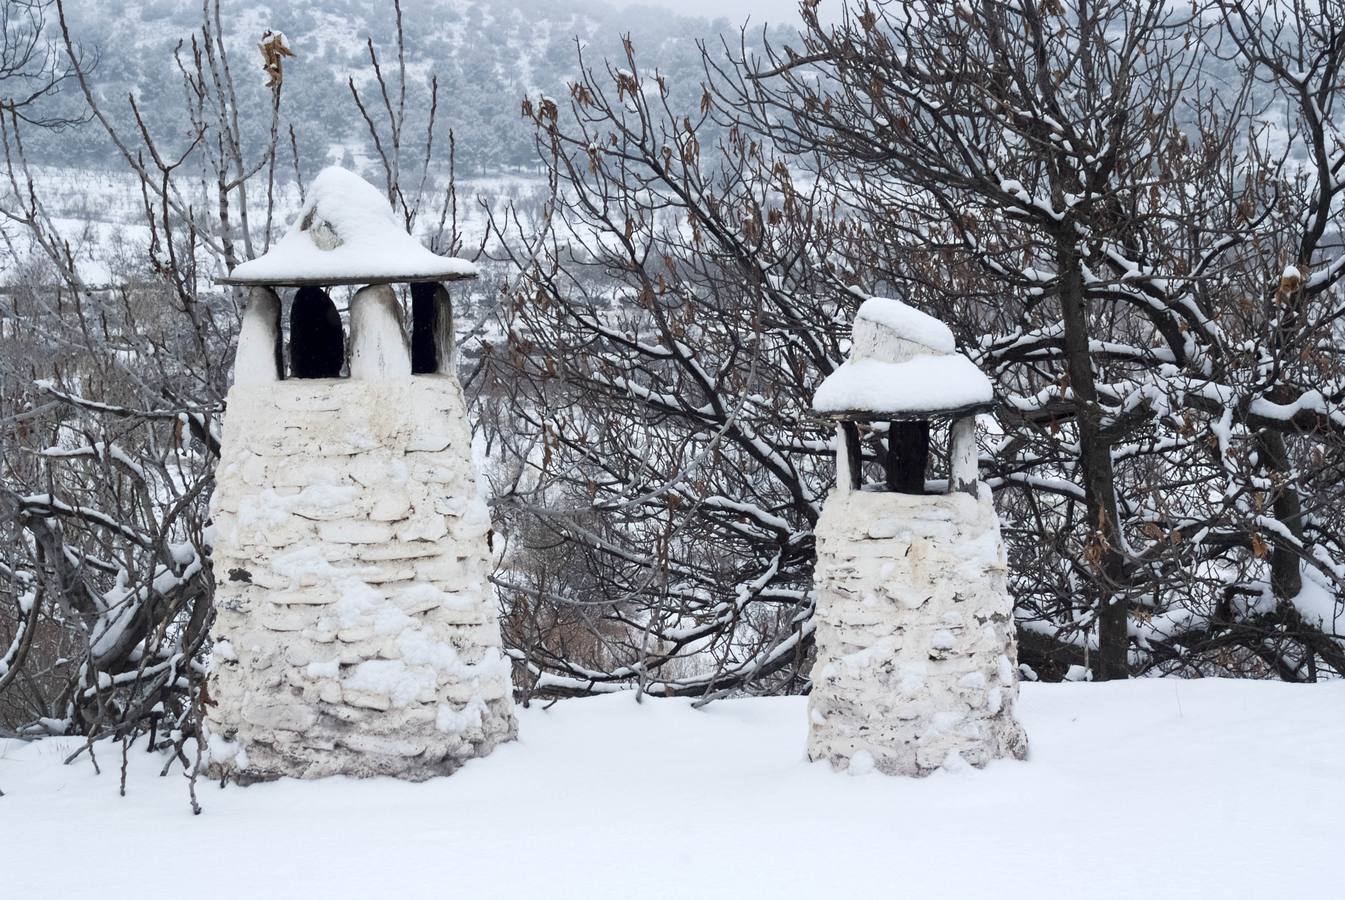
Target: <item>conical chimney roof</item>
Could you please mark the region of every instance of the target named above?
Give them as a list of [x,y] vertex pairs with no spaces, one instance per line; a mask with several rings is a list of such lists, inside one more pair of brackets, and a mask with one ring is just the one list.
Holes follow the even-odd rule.
[[356,174],[339,167],[329,167],[321,171],[310,186],[304,207],[285,235],[265,255],[237,266],[220,284],[290,286],[438,282],[476,277],[478,268],[469,261],[434,254],[407,232],[381,191]]

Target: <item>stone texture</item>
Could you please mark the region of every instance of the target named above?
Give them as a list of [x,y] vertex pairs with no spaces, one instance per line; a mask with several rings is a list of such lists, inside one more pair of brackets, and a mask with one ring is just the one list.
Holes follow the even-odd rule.
[[502,652],[485,535],[490,516],[477,495],[466,414],[460,388],[452,376],[420,375],[369,380],[294,380],[234,387],[229,396],[217,488],[212,503],[218,614],[207,711],[212,774],[249,782],[282,776],[389,775],[417,779],[450,772],[469,759],[484,755],[516,734],[508,661]]
[[809,758],[829,760],[834,768],[923,776],[942,766],[983,765],[995,758],[1026,756],[1027,738],[1013,714],[1017,690],[1012,605],[1006,586],[1006,557],[989,492],[982,484],[978,497],[965,493],[922,495],[839,489],[827,499],[818,527],[816,660],[809,704]]

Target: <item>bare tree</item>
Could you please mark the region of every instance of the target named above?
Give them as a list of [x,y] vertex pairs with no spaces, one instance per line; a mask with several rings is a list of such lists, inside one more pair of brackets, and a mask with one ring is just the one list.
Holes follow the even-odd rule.
[[[255,164],[243,163],[237,132],[238,113],[223,48],[217,39],[218,8],[206,4],[190,60],[179,57],[192,131],[182,144],[154,136],[132,97],[128,102],[134,133],[122,134],[91,87],[91,76],[58,2],[55,7],[64,63],[104,133],[140,182],[147,239],[140,260],[105,284],[89,284],[70,245],[55,225],[23,146],[23,121],[12,116],[0,129],[5,151],[4,217],[19,229],[4,234],[12,258],[29,260],[24,271],[12,273],[4,304],[5,449],[0,456],[0,507],[17,537],[4,556],[25,619],[14,638],[28,643],[10,672],[22,691],[6,691],[3,718],[25,733],[68,732],[130,739],[145,729],[182,749],[199,711],[189,692],[199,679],[212,611],[207,512],[230,350],[239,315],[236,303],[204,289],[218,259],[236,259],[234,213],[247,205],[246,185],[276,153],[274,139]],[[210,219],[200,173],[215,172],[217,224]]]
[[[1302,4],[1290,10],[1237,3],[1183,13],[1162,2],[858,4],[834,28],[822,25],[806,2],[804,48],[774,53],[763,67],[741,60],[731,106],[791,152],[823,152],[868,222],[870,256],[891,258],[886,278],[960,323],[966,343],[998,377],[1006,433],[988,460],[992,484],[1025,496],[1002,499],[1020,563],[1016,585],[1029,649],[1046,637],[1105,679],[1173,660],[1207,672],[1251,658],[1283,677],[1310,677],[1322,661],[1338,672],[1344,659],[1331,616],[1306,622],[1302,610],[1333,605],[1340,572],[1334,550],[1305,540],[1299,464],[1307,445],[1338,441],[1326,398],[1335,370],[1305,367],[1335,342],[1339,265],[1321,239],[1337,229],[1340,151],[1332,149],[1329,115],[1339,76],[1341,34],[1329,11]],[[1288,146],[1309,148],[1306,166],[1272,153],[1263,116],[1289,99]],[[1301,565],[1316,571],[1322,590],[1303,594]]]
[[[802,46],[708,53],[697,117],[672,103],[675,87],[627,59],[601,73],[585,67],[564,106],[544,97],[526,104],[555,184],[546,228],[508,240],[519,280],[495,390],[512,400],[495,436],[514,465],[500,504],[516,538],[501,579],[520,628],[513,638],[540,691],[592,691],[635,682],[668,694],[805,687],[813,519],[830,474],[826,436],[805,415],[812,387],[839,361],[851,294],[892,290],[956,324],[964,348],[995,375],[1002,407],[981,464],[997,494],[1010,544],[1024,661],[1047,677],[1081,666],[1103,679],[1146,671],[1267,675],[1299,680],[1342,670],[1337,420],[1341,157],[1331,123],[1342,36],[1331,9],[1227,3],[1186,12],[1155,2],[984,3],[855,3],[831,26],[804,2]],[[702,138],[716,124],[728,135],[716,156],[703,152]],[[773,605],[788,616],[745,616]]]
[[718,145],[702,146],[713,124],[711,98],[677,92],[657,70],[642,70],[628,41],[622,66],[584,67],[565,110],[545,96],[524,103],[551,167],[553,190],[540,232],[500,222],[509,262],[522,273],[510,294],[507,346],[493,348],[488,360],[495,415],[486,425],[508,477],[494,486],[508,544],[499,581],[505,595],[507,641],[531,676],[528,689],[548,693],[612,690],[631,683],[650,693],[711,695],[738,688],[799,690],[805,683],[811,639],[813,527],[831,473],[827,429],[806,417],[811,385],[840,358],[836,319],[856,302],[831,270],[835,207],[820,178],[798,178],[747,132],[732,128]]
[[[47,100],[60,92],[72,76],[72,69],[61,52],[52,45],[48,32],[49,18],[55,0],[6,0],[0,7],[0,110],[5,116],[38,128],[56,128],[78,122],[80,118],[56,111]],[[82,59],[79,65],[90,66],[90,61]]]

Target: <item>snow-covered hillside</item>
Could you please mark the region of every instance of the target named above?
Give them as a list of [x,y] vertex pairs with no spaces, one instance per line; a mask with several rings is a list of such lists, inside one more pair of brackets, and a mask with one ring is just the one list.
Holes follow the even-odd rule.
[[[283,897],[652,898],[1009,898],[1328,897],[1340,892],[1338,811],[1345,798],[1345,684],[1291,685],[1264,682],[1143,680],[1102,684],[1024,685],[1021,712],[1032,742],[1030,759],[917,780],[839,775],[803,760],[804,698],[736,700],[694,711],[686,701],[636,701],[626,693],[521,710],[520,740],[448,777],[416,785],[388,780],[272,783],[248,788],[201,786],[204,814],[192,817],[180,771],[159,779],[162,758],[132,751],[127,797],[118,797],[118,750],[99,744],[100,777],[85,759],[62,766],[77,739],[0,743],[0,869],[13,896],[63,895],[113,876],[145,885],[169,885],[195,898]],[[153,872],[130,850],[152,848]]]
[[[583,48],[587,65],[602,69],[604,57],[624,66],[622,38],[629,35],[643,65],[660,70],[672,87],[673,101],[694,110],[703,76],[697,40],[717,44],[722,33],[736,43],[737,25],[722,17],[712,21],[688,15],[635,13],[603,0],[402,0],[411,134],[422,144],[431,75],[439,77],[439,122],[455,130],[460,174],[484,174],[538,166],[531,128],[519,119],[521,99],[541,93],[564,98],[579,68],[578,48]],[[359,165],[372,150],[363,122],[351,102],[347,79],[376,93],[366,40],[372,40],[388,75],[396,71],[396,19],[387,0],[287,0],[283,3],[219,0],[219,22],[242,109],[245,142],[264,145],[270,106],[258,45],[265,30],[281,31],[295,55],[285,63],[283,116],[295,125],[299,153],[310,174],[326,161]],[[158,139],[174,147],[191,139],[174,49],[183,40],[182,61],[190,69],[192,37],[203,27],[200,0],[100,0],[96,3],[67,3],[71,35],[96,63],[91,77],[111,116],[131,128],[126,95],[134,94]],[[30,137],[29,153],[42,163],[97,168],[106,164],[111,152],[99,127],[88,125]],[[69,90],[53,101],[56,106],[77,115],[83,96]],[[797,21],[795,5],[785,2],[781,22]]]

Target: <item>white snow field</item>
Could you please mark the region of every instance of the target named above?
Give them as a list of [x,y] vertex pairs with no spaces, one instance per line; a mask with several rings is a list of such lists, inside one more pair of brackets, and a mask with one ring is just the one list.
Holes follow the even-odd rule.
[[165,886],[192,898],[671,898],[1248,898],[1345,896],[1340,819],[1345,793],[1345,682],[1313,685],[1226,681],[1141,680],[1127,683],[1024,685],[1020,713],[1032,741],[1028,762],[998,761],[982,771],[940,772],[922,780],[838,774],[802,758],[806,726],[804,698],[727,700],[696,711],[687,702],[612,695],[520,710],[520,739],[448,777],[414,785],[386,779],[271,783],[244,788],[201,785],[204,814],[191,816],[182,775],[157,778],[161,757],[133,751],[127,797],[118,797],[118,752],[103,745],[101,777],[85,762],[60,764],[77,739],[0,743],[0,873],[8,897],[74,896],[89,885],[123,884],[128,895]]

